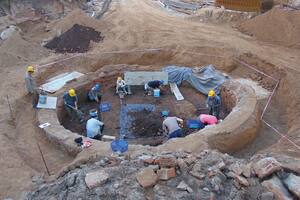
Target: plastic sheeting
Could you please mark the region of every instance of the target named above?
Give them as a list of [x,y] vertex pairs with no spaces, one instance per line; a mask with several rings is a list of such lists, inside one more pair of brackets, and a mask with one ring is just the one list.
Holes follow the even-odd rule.
[[168,72],[168,76],[170,84],[171,83],[175,83],[179,85],[184,81],[185,81],[189,82],[192,86],[200,92],[206,95],[207,95],[210,90],[213,89],[218,93],[219,93],[219,87],[225,82],[226,78],[222,73],[215,69],[213,65],[207,65],[209,66],[190,68],[186,67],[174,66],[167,66],[162,69],[162,71]]

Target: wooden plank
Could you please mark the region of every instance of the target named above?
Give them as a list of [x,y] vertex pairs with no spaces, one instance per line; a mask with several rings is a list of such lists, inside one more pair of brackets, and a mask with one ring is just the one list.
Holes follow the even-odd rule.
[[127,85],[144,85],[144,84],[154,80],[162,80],[164,81],[164,85],[168,84],[168,73],[166,72],[157,72],[141,71],[138,71],[134,72],[125,72],[124,75],[124,79]]
[[178,101],[183,100],[184,100],[184,98],[179,89],[176,83],[170,83],[170,87],[172,92],[175,96]]

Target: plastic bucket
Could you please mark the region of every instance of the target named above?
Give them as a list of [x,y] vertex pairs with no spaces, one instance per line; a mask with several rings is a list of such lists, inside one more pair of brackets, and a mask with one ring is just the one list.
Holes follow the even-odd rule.
[[126,141],[122,139],[118,140],[115,140],[111,142],[111,147],[112,151],[116,152],[120,152],[122,153],[127,151],[128,149],[128,145],[127,141]]
[[158,98],[159,96],[160,98],[160,89],[155,89],[154,88],[153,93],[154,91],[153,96]]
[[46,104],[47,100],[47,96],[45,95],[40,94],[39,97],[39,103],[42,104]]

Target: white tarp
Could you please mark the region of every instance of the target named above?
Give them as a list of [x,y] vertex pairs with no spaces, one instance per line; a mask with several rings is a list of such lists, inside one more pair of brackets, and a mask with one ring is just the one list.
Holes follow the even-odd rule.
[[79,72],[74,71],[72,72],[61,74],[50,79],[44,84],[39,87],[44,91],[51,93],[54,93],[63,87],[67,82],[85,75]]
[[56,109],[57,99],[57,97],[51,97],[47,96],[47,99],[45,104],[42,104],[39,102],[38,101],[37,108],[42,109]]

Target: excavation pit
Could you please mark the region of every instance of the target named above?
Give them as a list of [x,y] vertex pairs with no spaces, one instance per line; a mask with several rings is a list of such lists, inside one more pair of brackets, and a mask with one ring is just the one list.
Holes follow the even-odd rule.
[[[185,100],[179,101],[178,102],[168,86],[165,86],[160,97],[149,96],[144,94],[143,86],[133,86],[132,89],[133,95],[128,95],[121,101],[119,97],[115,92],[114,78],[113,79],[102,84],[102,103],[106,102],[111,105],[111,109],[106,112],[99,112],[99,104],[87,101],[87,93],[94,83],[83,84],[76,88],[79,99],[79,108],[84,114],[84,123],[79,123],[79,121],[70,121],[68,116],[64,109],[61,109],[58,114],[61,123],[65,128],[81,135],[86,136],[85,126],[86,122],[89,118],[89,110],[97,108],[100,115],[100,119],[106,124],[102,135],[114,136],[118,138],[122,135],[131,144],[138,144],[154,146],[162,144],[167,138],[162,133],[162,123],[163,119],[160,114],[162,110],[168,110],[171,116],[176,116],[185,120],[192,119],[197,119],[198,116],[203,113],[208,114],[208,110],[205,107],[206,96],[202,94],[185,81],[179,88]],[[220,113],[220,118],[223,119],[230,113],[235,103],[233,98],[228,96],[226,91],[223,88],[221,98],[229,98],[225,100]],[[186,128],[186,122],[183,131],[185,136],[197,131],[198,130]]]

